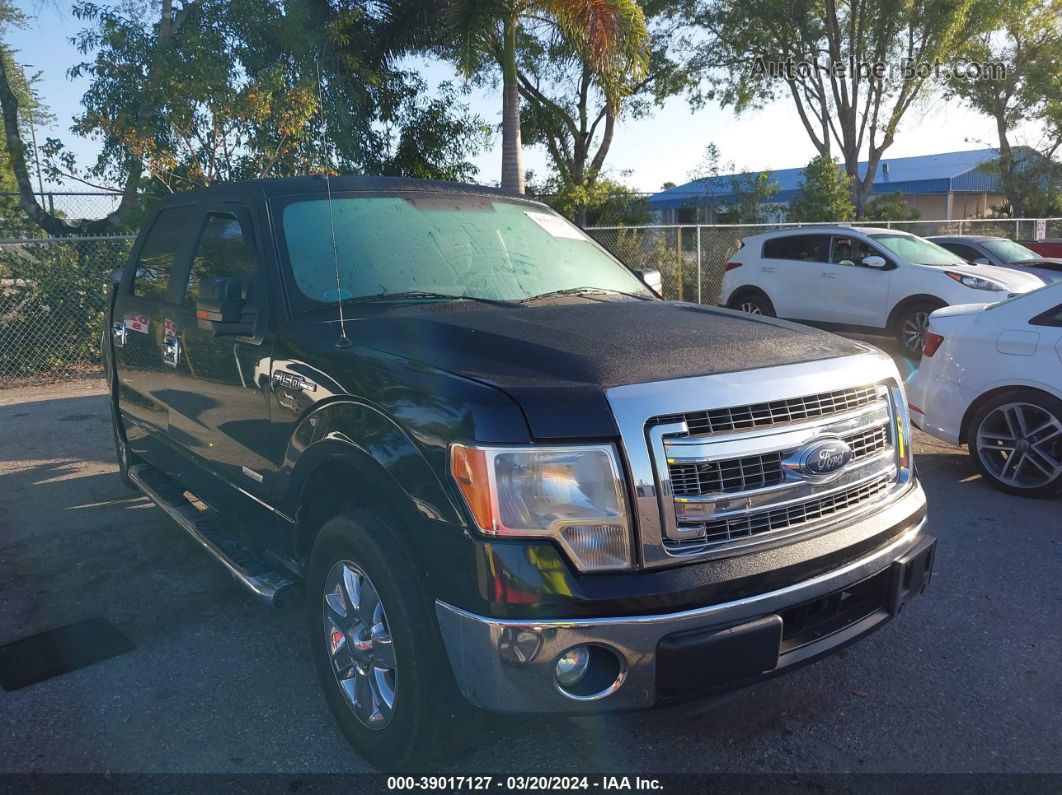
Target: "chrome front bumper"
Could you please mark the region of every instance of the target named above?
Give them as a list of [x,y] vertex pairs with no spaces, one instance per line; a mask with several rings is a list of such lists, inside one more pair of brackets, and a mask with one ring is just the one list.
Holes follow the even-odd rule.
[[[896,585],[882,609],[830,635],[779,655],[772,669],[752,668],[737,680],[774,673],[830,651],[875,628],[900,610],[904,599],[921,591],[931,571],[933,539],[924,534],[925,519],[880,550],[838,569],[788,587],[732,601],[669,614],[617,618],[526,620],[502,620],[476,615],[440,601],[435,604],[440,628],[458,686],[471,703],[496,711],[535,713],[581,713],[646,708],[662,702],[667,683],[657,683],[658,646],[663,638],[688,631],[761,626],[774,622],[779,633],[782,622],[777,613],[841,591],[892,567]],[[614,686],[594,697],[577,697],[566,693],[557,685],[554,674],[557,658],[581,643],[605,648],[620,660],[620,674]],[[918,486],[884,510],[897,513],[897,523],[910,516],[925,500]],[[925,570],[916,572],[917,582],[912,586],[902,570],[918,555]],[[911,593],[900,590],[906,583]]]

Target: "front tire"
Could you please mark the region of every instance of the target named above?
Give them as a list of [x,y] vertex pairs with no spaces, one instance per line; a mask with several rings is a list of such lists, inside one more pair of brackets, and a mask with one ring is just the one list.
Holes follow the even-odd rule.
[[741,294],[731,301],[731,308],[751,314],[767,316],[768,317],[776,317],[775,310],[770,300],[761,294],[748,292]]
[[328,705],[348,742],[369,762],[381,770],[402,770],[432,761],[444,752],[458,732],[454,716],[461,705],[429,601],[422,588],[420,576],[400,545],[401,527],[383,512],[363,509],[346,512],[326,522],[313,545],[307,577],[306,622],[313,657]]
[[1031,390],[1017,389],[1002,393],[981,406],[971,421],[968,436],[968,449],[978,468],[991,485],[1008,493],[1030,497],[1047,496],[1062,490],[1062,401],[1043,393]]
[[904,309],[895,320],[894,331],[896,338],[904,353],[916,360],[920,360],[922,356],[924,347],[924,335],[929,325],[929,315],[934,311],[940,309],[942,305],[926,302],[914,304]]

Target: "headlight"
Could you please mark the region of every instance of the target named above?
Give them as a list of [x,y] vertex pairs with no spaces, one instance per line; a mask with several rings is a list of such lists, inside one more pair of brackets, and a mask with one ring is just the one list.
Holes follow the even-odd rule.
[[1003,285],[990,280],[965,274],[947,271],[946,275],[956,281],[968,287],[979,290],[998,291],[1005,291],[1006,289]]
[[603,571],[629,568],[631,564],[630,533],[622,483],[614,449],[610,446],[490,448],[454,444],[451,449],[451,473],[481,531],[491,535],[514,537],[547,537],[555,539],[568,553],[577,567],[584,571]]

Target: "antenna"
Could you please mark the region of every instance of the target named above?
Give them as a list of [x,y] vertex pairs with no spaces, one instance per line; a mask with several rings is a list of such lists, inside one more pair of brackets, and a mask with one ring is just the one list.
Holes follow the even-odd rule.
[[[326,187],[333,260],[336,280],[336,290],[339,320],[340,337],[336,344],[337,347],[345,348],[351,345],[346,333],[340,270],[339,263],[334,223],[333,204],[328,169],[331,165],[326,163],[324,171]],[[315,56],[319,109],[321,115],[320,132],[320,146],[322,157],[326,156],[325,121],[322,85],[320,70],[320,52]]]
[[339,315],[340,339],[336,342],[337,347],[349,347],[351,343],[346,334],[342,291],[338,256],[334,224],[332,194],[330,187],[330,175],[326,172],[324,176],[326,184],[333,259],[335,269],[337,296]]

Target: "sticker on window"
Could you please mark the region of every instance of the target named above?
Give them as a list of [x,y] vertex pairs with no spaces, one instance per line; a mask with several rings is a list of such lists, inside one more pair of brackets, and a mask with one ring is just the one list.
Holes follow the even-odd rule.
[[127,314],[123,319],[127,329],[138,332],[144,333],[148,333],[150,321],[147,316],[135,314]]
[[525,211],[528,217],[555,238],[565,238],[579,240],[585,240],[584,235],[576,228],[562,218],[544,213]]

